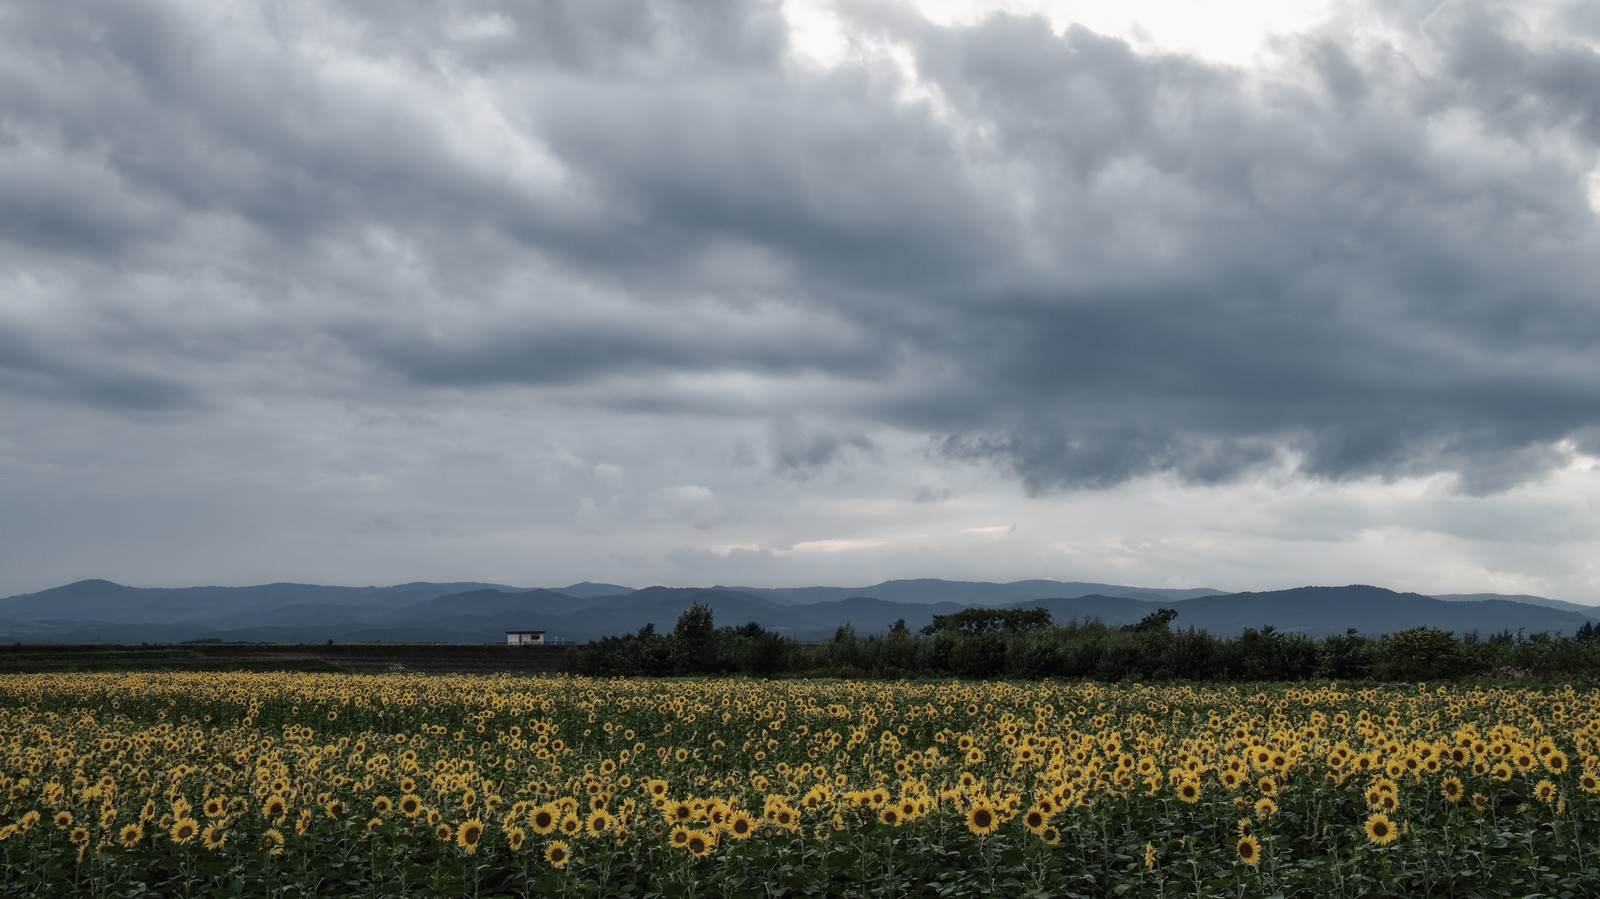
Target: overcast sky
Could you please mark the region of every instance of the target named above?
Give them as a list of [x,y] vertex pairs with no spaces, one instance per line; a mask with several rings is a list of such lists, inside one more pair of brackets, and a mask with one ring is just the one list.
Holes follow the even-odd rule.
[[868,584],[891,577],[1050,578],[1238,589],[1364,582],[1423,592],[1523,592],[1600,603],[1600,7],[1592,2],[1067,3],[553,0],[525,3],[0,0],[0,596],[97,576],[137,585],[484,580],[532,587],[590,579],[632,584]]

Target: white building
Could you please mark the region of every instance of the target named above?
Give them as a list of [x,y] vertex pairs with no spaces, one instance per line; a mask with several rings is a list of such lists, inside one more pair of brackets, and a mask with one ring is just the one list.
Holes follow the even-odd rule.
[[518,630],[506,632],[506,641],[508,645],[541,645],[545,643],[545,630]]

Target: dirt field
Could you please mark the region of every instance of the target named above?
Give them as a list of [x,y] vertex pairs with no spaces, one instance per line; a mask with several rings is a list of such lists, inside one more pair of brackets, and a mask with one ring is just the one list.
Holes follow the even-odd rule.
[[305,644],[301,645],[202,643],[173,645],[16,645],[0,647],[0,672],[183,670],[318,671],[375,672],[392,671],[481,673],[511,671],[542,672],[559,671],[566,646],[542,646],[398,644]]

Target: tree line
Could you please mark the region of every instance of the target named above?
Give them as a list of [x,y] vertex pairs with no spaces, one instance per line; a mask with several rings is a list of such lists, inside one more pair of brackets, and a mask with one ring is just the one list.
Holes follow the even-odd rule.
[[575,673],[602,676],[720,674],[771,676],[1034,678],[1046,677],[1191,681],[1367,679],[1398,681],[1516,677],[1600,682],[1600,627],[1585,624],[1574,636],[1512,633],[1457,635],[1437,628],[1418,627],[1374,637],[1354,632],[1319,637],[1279,631],[1269,624],[1229,637],[1175,625],[1179,610],[1164,608],[1131,625],[1113,627],[1096,620],[1053,622],[1047,609],[969,609],[934,617],[932,624],[913,633],[901,619],[886,634],[858,635],[847,623],[828,641],[802,642],[751,623],[740,626],[716,626],[711,608],[697,602],[681,614],[672,632],[661,633],[651,624],[632,634],[609,637],[569,649],[562,667]]

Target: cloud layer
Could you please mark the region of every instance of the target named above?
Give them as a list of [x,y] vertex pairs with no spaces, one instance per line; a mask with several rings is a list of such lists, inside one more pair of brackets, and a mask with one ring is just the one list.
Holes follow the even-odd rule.
[[[232,509],[270,556],[287,552],[290,521],[329,514],[445,540],[435,555],[529,579],[513,547],[610,535],[615,565],[670,575],[673,550],[720,553],[701,536],[770,551],[827,540],[916,533],[917,511],[879,509],[867,527],[855,514],[877,500],[921,509],[1021,486],[1023,516],[1149,481],[1238,503],[1265,482],[1276,504],[1305,485],[1434,484],[1441,501],[1510,502],[1549,479],[1580,477],[1600,448],[1600,226],[1600,24],[1583,4],[1353,4],[1239,67],[1019,14],[941,25],[906,6],[843,3],[833,11],[849,51],[833,65],[813,63],[778,3],[540,3],[519,11],[492,4],[145,3],[12,4],[0,16],[0,408],[9,423],[0,454],[14,508],[127,509],[185,535]],[[1078,563],[1039,543],[1016,561],[973,547],[1023,576]],[[1589,581],[1570,556],[1550,580],[1572,592]],[[351,570],[312,549],[314,572]],[[1008,522],[949,522],[962,533]]]

